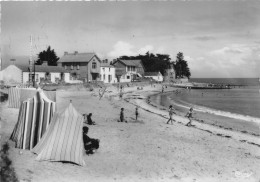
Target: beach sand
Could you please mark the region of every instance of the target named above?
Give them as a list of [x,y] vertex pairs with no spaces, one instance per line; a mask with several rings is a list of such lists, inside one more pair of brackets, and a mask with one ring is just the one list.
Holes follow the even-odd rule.
[[[184,124],[189,120],[180,116],[174,116],[175,121],[172,126],[165,124],[168,118],[167,111],[161,110],[146,103],[146,96],[157,93],[161,90],[160,86],[153,87],[149,86],[145,86],[143,90],[139,90],[135,87],[125,88],[124,99],[120,100],[117,93],[117,89],[111,87],[100,101],[98,95],[98,89],[93,92],[83,91],[57,91],[57,106],[58,112],[60,112],[69,104],[70,99],[76,109],[81,113],[94,113],[92,118],[98,125],[89,126],[89,137],[100,139],[100,147],[95,154],[89,156],[84,154],[85,166],[80,166],[68,163],[41,161],[35,161],[36,155],[27,150],[21,150],[14,148],[14,143],[8,140],[17,121],[19,109],[8,108],[8,103],[1,103],[1,124],[1,146],[6,140],[10,145],[10,157],[13,162],[13,166],[20,181],[114,181],[189,181],[193,182],[204,181],[206,182],[211,181],[258,182],[260,178],[260,146],[249,143],[251,142],[260,144],[258,137],[197,122],[194,123],[194,127],[186,127]],[[119,123],[118,121],[121,106],[125,108],[125,115],[128,123]],[[139,111],[140,117],[136,122],[134,113],[136,105],[140,106]]]

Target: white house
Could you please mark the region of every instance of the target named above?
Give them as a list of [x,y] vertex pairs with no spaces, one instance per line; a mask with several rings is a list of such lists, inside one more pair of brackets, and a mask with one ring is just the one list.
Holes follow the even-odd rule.
[[149,78],[151,78],[159,82],[162,82],[163,80],[163,75],[159,72],[145,72],[144,75],[144,77]]
[[115,73],[115,67],[104,60],[104,62],[103,60],[100,66],[100,75],[101,81],[103,81],[105,83],[116,83],[117,81]]
[[[60,67],[56,66],[35,65],[35,67],[33,65],[33,69],[32,71],[34,80],[34,77],[37,84],[42,80],[48,79],[50,82],[55,83],[62,79],[66,82],[70,82],[70,75],[67,71]],[[21,65],[9,65],[9,66],[2,70],[2,80],[6,82],[7,83],[19,84],[24,83],[28,83],[29,81],[29,66]],[[34,67],[35,69],[35,75],[34,74]]]
[[141,60],[118,60],[112,64],[116,67],[116,76],[119,82],[130,82],[138,78],[140,78],[143,76],[144,72],[144,67]]

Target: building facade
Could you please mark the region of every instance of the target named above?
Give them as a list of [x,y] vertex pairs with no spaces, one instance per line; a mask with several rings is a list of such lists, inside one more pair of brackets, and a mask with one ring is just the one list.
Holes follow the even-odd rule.
[[[38,84],[43,81],[47,80],[52,83],[57,83],[62,80],[65,82],[69,83],[70,81],[69,73],[65,70],[62,68],[57,66],[53,66],[35,65],[34,67],[33,65],[32,75],[32,79]],[[2,80],[6,82],[7,83],[20,84],[24,83],[25,84],[29,83],[30,75],[29,66],[23,65],[10,65],[1,71],[3,76]]]
[[154,80],[158,82],[162,82],[163,80],[163,75],[159,72],[145,72],[144,75],[144,77],[148,78],[152,78]]
[[91,81],[100,81],[100,67],[101,61],[95,53],[79,53],[76,51],[72,53],[65,52],[63,58],[62,56],[58,62],[58,66],[62,67],[63,68],[69,72],[71,80],[80,80],[88,82]]
[[119,83],[120,82],[130,82],[142,77],[143,77],[144,73],[144,68],[142,63],[141,60],[118,60],[113,63],[114,67],[115,65],[116,71],[116,77]]
[[174,68],[173,63],[171,63],[169,68],[165,70],[163,81],[169,83],[177,81],[176,80],[176,74]]
[[101,81],[103,81],[105,83],[117,83],[116,75],[115,72],[115,68],[114,66],[109,64],[106,59],[105,61],[104,59],[104,61],[102,61],[100,68],[100,77]]

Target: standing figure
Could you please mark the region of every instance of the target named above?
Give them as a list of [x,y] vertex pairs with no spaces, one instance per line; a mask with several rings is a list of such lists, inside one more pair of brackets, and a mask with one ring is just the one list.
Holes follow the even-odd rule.
[[[167,124],[168,124],[170,120],[173,125],[173,121],[172,117],[173,113],[176,114],[173,107],[172,106],[171,104],[169,107],[169,117],[170,117],[168,121],[167,120]],[[175,120],[174,119],[174,121],[175,121]]]
[[186,117],[190,120],[189,121],[186,125],[187,126],[191,126],[191,121],[193,120],[191,120],[193,112],[193,108],[191,107],[187,114],[184,116]]
[[120,117],[120,122],[124,122],[124,120],[127,124],[127,122],[124,117],[124,108],[121,108]]
[[136,117],[136,121],[137,119],[139,114],[138,111],[138,107],[136,107],[135,113]]
[[164,91],[164,86],[162,84],[162,94]]

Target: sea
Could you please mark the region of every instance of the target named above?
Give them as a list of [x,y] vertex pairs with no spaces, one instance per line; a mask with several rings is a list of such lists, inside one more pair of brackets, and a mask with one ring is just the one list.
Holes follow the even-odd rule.
[[201,90],[197,89],[183,89],[178,92],[171,92],[164,95],[162,100],[168,99],[169,103],[173,103],[181,107],[188,109],[189,107],[193,107],[195,110],[207,113],[248,121],[256,122],[260,124],[260,85],[259,78],[193,78],[188,81],[190,82],[205,83],[220,84],[224,84],[237,85],[232,87],[232,89],[205,89]]

